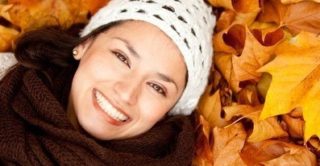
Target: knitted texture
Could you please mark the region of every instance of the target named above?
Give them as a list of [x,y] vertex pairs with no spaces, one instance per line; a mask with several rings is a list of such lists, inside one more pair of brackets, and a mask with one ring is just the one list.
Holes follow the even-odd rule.
[[78,131],[71,124],[66,114],[66,108],[72,80],[76,67],[61,69],[56,68],[48,70],[48,75],[52,78],[50,83],[37,71],[18,66],[9,72],[0,82],[0,165],[17,165],[32,166],[43,165],[47,166],[56,165],[71,165],[80,166],[84,165],[95,166],[101,165],[124,166],[138,166],[142,165],[159,166],[167,166],[190,165],[194,151],[194,132],[190,117],[180,116],[168,116],[162,121],[158,123],[149,131],[135,138],[113,141],[97,141],[82,130]]
[[195,108],[207,84],[210,69],[212,62],[212,56],[213,52],[212,43],[212,35],[215,22],[215,17],[212,13],[212,9],[202,0],[113,0],[108,3],[108,5],[102,8],[93,16],[88,24],[81,33],[81,37],[87,35],[95,29],[103,25],[113,22],[124,20],[139,20],[148,22],[156,26],[172,39],[172,41],[176,44],[183,56],[187,67],[188,75],[187,85],[181,97],[177,103],[169,113],[173,115],[180,114],[189,115]]

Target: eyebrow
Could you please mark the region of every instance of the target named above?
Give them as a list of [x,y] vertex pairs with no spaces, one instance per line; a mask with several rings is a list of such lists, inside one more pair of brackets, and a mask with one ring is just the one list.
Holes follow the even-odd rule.
[[[132,46],[129,41],[128,41],[125,39],[119,37],[115,37],[112,39],[116,39],[121,41],[124,42],[127,48],[132,55],[140,59],[141,56],[140,56]],[[178,91],[178,87],[176,82],[171,78],[164,74],[157,72],[156,75],[161,79],[166,82],[168,82],[174,84],[177,91]]]
[[141,56],[140,56],[132,46],[129,41],[128,41],[125,39],[119,37],[115,37],[112,39],[116,39],[121,41],[124,42],[127,48],[131,54],[137,58],[139,58],[139,60]]
[[164,74],[158,72],[157,75],[159,77],[164,81],[166,82],[173,83],[174,84],[177,91],[178,91],[178,87],[176,83],[173,79],[169,77]]

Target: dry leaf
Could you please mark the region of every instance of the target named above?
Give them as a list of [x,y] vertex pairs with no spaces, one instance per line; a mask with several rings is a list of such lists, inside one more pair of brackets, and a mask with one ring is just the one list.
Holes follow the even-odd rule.
[[311,1],[315,2],[320,3],[320,0],[282,0],[280,1],[284,4],[291,4],[300,2],[305,1]]
[[[309,166],[316,166],[316,159],[314,154],[310,152],[307,148],[293,144],[282,141],[276,140],[268,140],[262,142],[251,144],[246,144],[241,153],[242,159],[249,165],[255,165],[276,166],[280,165],[289,166],[302,166],[300,165]],[[254,155],[256,157],[251,157]]]
[[220,53],[216,53],[214,57],[214,61],[217,67],[223,76],[229,84],[231,87],[233,91],[238,92],[240,91],[239,82],[240,82],[235,76],[235,75],[232,64],[232,55],[228,54]]
[[256,87],[253,85],[249,84],[238,93],[237,98],[238,104],[243,105],[249,105],[254,106],[261,105],[261,104],[258,97],[258,93]]
[[211,94],[212,88],[212,84],[207,87],[205,92],[202,96],[198,106],[200,114],[207,120],[212,127],[219,126],[217,127],[222,127],[228,124],[228,122],[221,117],[221,110],[222,112],[220,97],[220,92],[219,90],[217,91],[213,94]]
[[316,166],[317,164],[315,155],[306,148],[305,147],[280,141],[275,143],[281,145],[282,145],[285,151],[285,153],[279,157],[268,161],[263,162],[259,163],[262,164],[266,166],[276,166],[280,165],[293,166],[302,166],[300,165],[307,166]]
[[259,21],[266,22],[275,22],[280,26],[284,26],[288,28],[292,33],[297,33],[301,31],[306,31],[314,33],[320,33],[320,4],[315,2],[305,1],[288,5],[284,5],[278,0],[269,0],[264,2],[262,12],[259,17]]
[[286,124],[288,129],[288,131],[291,137],[298,138],[303,138],[304,130],[304,123],[305,123],[302,118],[303,117],[299,118],[296,118],[292,117],[289,115],[283,115],[282,118]]
[[[11,24],[9,25],[3,25],[8,29],[12,28],[12,31],[19,31],[19,33],[38,28],[45,26],[51,26],[56,25],[60,26],[64,28],[69,28],[71,25],[79,23],[86,23],[88,20],[88,15],[91,15],[98,10],[97,9],[106,4],[109,0],[96,0],[92,1],[84,0],[9,0],[6,5],[0,5],[0,16],[1,17]],[[1,47],[0,51],[6,51],[9,49],[6,47]],[[11,42],[16,38],[12,38],[8,43],[13,43]],[[7,36],[10,34],[2,34]]]
[[244,118],[250,119],[251,120],[253,124],[253,128],[252,132],[246,141],[251,142],[257,142],[265,140],[272,138],[279,138],[288,136],[287,132],[283,130],[281,126],[278,122],[276,118],[277,117],[271,117],[267,119],[263,120],[259,120],[259,116],[262,108],[262,106],[259,106],[253,107],[249,105],[233,105],[235,106],[224,107],[225,112],[227,121],[228,120],[233,118],[231,117],[237,117],[242,116],[236,122]]
[[253,30],[252,33],[246,26],[246,37],[244,47],[242,52],[240,56],[233,56],[232,59],[233,68],[236,77],[238,81],[253,80],[258,81],[262,73],[258,73],[257,70],[270,60],[276,47],[278,42],[281,41],[284,36],[284,34],[280,28],[274,31],[269,33],[263,37],[261,31],[257,30]]
[[241,123],[239,123],[227,128],[221,128],[215,127],[214,130],[214,148],[213,146],[214,152],[213,150],[214,158],[214,165],[217,166],[245,166],[245,165],[241,158],[239,154],[244,145],[244,144],[246,137],[246,133]]
[[318,78],[320,78],[320,37],[310,33],[302,32],[299,35],[280,45],[277,52],[277,57],[270,63],[260,69],[261,72],[269,72],[272,76],[272,81],[266,97],[265,105],[261,114],[261,119],[281,114],[285,114],[298,107],[301,107],[303,111],[303,117],[306,123],[305,126],[304,138],[306,142],[311,136],[315,135],[320,136],[320,114],[318,106],[320,102],[319,96],[320,94],[320,83]]
[[213,154],[210,142],[211,132],[212,131],[210,126],[208,122],[200,115],[196,117],[200,118],[199,119],[198,126],[196,130],[196,135],[197,137],[195,146],[196,148],[195,155],[193,158],[192,165],[197,166],[208,166],[213,165]]
[[4,51],[9,49],[10,48],[11,48],[12,41],[14,41],[18,36],[19,32],[14,29],[11,29],[0,25],[0,51]]
[[282,145],[278,144],[277,143],[276,145],[277,141],[273,141],[267,140],[265,141],[253,143],[246,143],[240,154],[240,155],[243,160],[248,166],[252,166],[259,165],[260,162],[267,161],[278,157],[285,153],[285,151]]

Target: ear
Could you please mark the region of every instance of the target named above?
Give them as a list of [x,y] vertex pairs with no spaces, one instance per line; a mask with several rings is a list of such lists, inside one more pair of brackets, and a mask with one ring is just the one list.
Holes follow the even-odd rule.
[[86,52],[88,51],[92,44],[94,40],[91,38],[89,38],[83,42],[75,47],[73,50],[73,55],[76,60],[80,60],[84,55],[85,57]]

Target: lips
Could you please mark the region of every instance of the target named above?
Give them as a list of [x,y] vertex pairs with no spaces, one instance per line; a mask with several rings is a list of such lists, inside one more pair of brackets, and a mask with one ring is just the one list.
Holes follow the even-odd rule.
[[120,125],[125,122],[129,120],[129,117],[124,113],[116,107],[99,91],[95,89],[93,90],[94,104],[96,108],[97,106],[99,111],[100,110],[107,115],[108,118],[107,118],[109,122],[115,125]]

